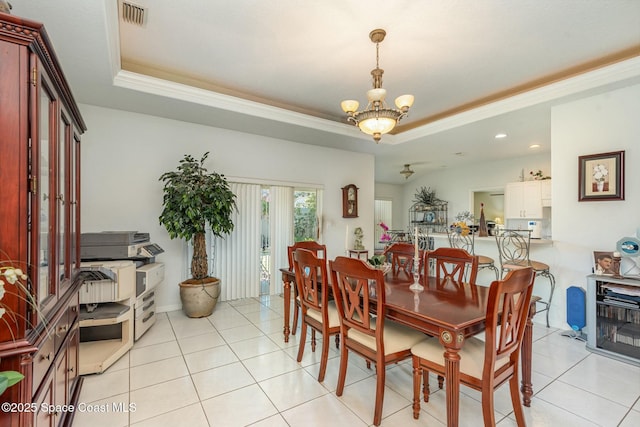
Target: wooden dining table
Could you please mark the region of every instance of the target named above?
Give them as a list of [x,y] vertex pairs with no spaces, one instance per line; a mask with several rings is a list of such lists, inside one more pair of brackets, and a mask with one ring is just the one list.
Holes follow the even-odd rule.
[[[438,338],[443,347],[445,362],[445,372],[447,419],[447,426],[458,426],[459,415],[460,363],[459,352],[467,338],[484,331],[485,327],[486,311],[489,288],[484,286],[466,283],[462,286],[456,286],[452,283],[444,284],[439,282],[435,277],[421,276],[420,282],[424,289],[420,291],[410,290],[414,278],[402,273],[395,275],[389,272],[385,276],[385,306],[387,318]],[[521,387],[524,406],[530,406],[533,389],[531,380],[533,327],[532,319],[535,314],[535,303],[539,298],[533,296],[521,351],[522,376]],[[290,331],[289,323],[290,311],[290,296],[291,284],[295,282],[295,275],[287,269],[281,269],[284,286],[284,341],[288,342]]]

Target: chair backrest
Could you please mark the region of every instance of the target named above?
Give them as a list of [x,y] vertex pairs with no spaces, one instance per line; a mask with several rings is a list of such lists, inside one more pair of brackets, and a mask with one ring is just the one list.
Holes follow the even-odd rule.
[[392,273],[396,275],[401,272],[403,272],[410,276],[413,274],[413,269],[415,253],[415,247],[413,244],[404,242],[397,242],[390,245],[385,249],[384,254],[388,262],[391,263],[392,269]]
[[495,235],[499,256],[500,263],[503,270],[505,265],[525,266],[529,266],[530,230],[517,230],[505,229]]
[[326,249],[326,245],[321,244],[315,241],[299,241],[288,247],[288,251],[289,271],[294,271],[294,261],[293,252],[297,249],[306,249],[312,251],[317,257],[322,258],[326,260],[327,254]]
[[465,249],[455,248],[441,247],[432,251],[428,251],[425,256],[425,265],[431,265],[434,270],[437,283],[443,283],[450,282],[458,284],[462,284],[465,282],[475,284],[478,270],[478,257],[469,253]]
[[483,370],[483,379],[490,375],[496,375],[496,362],[504,358],[510,358],[510,362],[499,368],[497,372],[499,373],[511,366],[517,366],[518,359],[527,321],[531,300],[535,275],[531,266],[519,269],[511,270],[504,279],[495,281],[491,284],[488,297],[485,338],[485,358]]
[[447,228],[447,233],[450,247],[463,249],[470,253],[470,254],[474,255],[474,238],[475,234],[473,229],[469,229],[468,234],[463,234],[466,232],[459,232],[455,229]]
[[323,315],[323,321],[327,320],[323,309],[326,305],[328,301],[328,293],[326,287],[323,291],[323,279],[328,277],[327,273],[326,260],[323,258],[318,258],[313,251],[306,249],[296,249],[293,254],[294,260],[294,268],[299,297],[304,310],[311,308],[320,311]]
[[[332,280],[333,294],[340,317],[344,335],[350,329],[356,330],[362,333],[375,338],[377,351],[383,351],[383,335],[385,315],[383,310],[385,301],[384,278],[382,271],[371,267],[364,261],[359,259],[339,256],[334,260],[329,262]],[[372,294],[376,297],[376,323],[374,329],[372,321],[373,315],[371,310],[370,301]]]

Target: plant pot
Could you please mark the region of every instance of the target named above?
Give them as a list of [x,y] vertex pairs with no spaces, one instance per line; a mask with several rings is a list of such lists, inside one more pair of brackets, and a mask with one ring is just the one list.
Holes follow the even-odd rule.
[[208,277],[204,279],[189,279],[180,283],[180,296],[183,310],[188,317],[197,318],[210,316],[217,302],[220,292],[220,279],[213,277]]

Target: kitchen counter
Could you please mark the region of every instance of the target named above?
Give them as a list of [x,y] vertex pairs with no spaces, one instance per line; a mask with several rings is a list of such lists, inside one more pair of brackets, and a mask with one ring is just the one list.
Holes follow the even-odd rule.
[[[532,238],[529,243],[532,245],[553,245],[553,239],[536,239]],[[489,241],[495,243],[495,236],[480,237],[476,236],[474,240],[477,242],[484,242]],[[435,239],[448,239],[448,235],[445,233],[430,233],[429,236]]]

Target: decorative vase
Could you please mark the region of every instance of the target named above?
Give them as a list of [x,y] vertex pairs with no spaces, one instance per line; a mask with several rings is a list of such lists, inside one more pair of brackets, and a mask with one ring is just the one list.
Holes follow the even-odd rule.
[[599,192],[603,192],[604,190],[604,181],[597,181],[596,186],[596,191]]
[[180,283],[180,296],[183,310],[187,316],[193,318],[206,317],[210,315],[215,307],[220,293],[220,279],[212,277],[208,277],[204,279],[190,279]]

